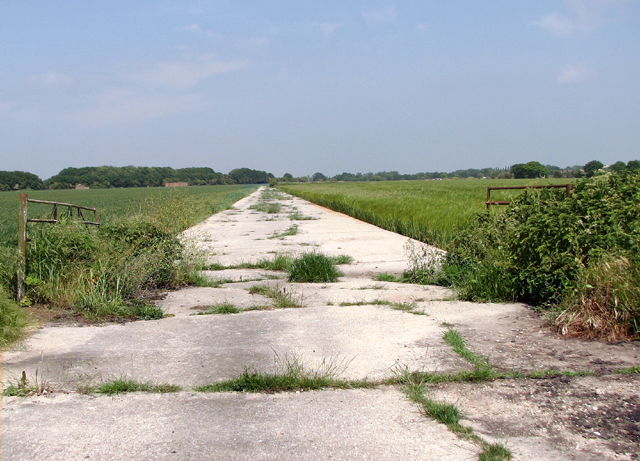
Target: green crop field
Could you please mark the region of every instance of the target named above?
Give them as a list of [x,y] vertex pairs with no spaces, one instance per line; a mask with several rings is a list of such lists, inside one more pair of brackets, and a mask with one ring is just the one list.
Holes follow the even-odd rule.
[[[485,211],[487,187],[514,186],[541,184],[562,184],[573,181],[569,179],[478,180],[467,180],[368,182],[350,182],[338,183],[334,182],[303,184],[282,184],[278,187],[287,192],[321,205],[395,232],[443,247],[453,238],[456,233],[475,213]],[[492,200],[507,200],[523,191],[492,191]],[[497,207],[492,207],[491,213],[500,212]]]
[[[216,212],[229,207],[233,203],[257,189],[257,185],[217,185],[215,186],[196,186],[180,188],[133,188],[111,189],[70,190],[27,191],[29,198],[33,199],[62,202],[97,208],[99,221],[106,224],[125,217],[138,215],[143,218],[150,213],[156,213],[162,209],[162,203],[183,204],[185,208],[181,217],[182,222],[176,223],[176,228],[180,230],[194,224]],[[19,192],[1,192],[0,197],[0,246],[10,246],[17,245],[19,198]],[[46,217],[51,213],[52,205],[33,204],[29,203],[29,218],[41,218]],[[86,218],[93,221],[93,214],[87,211]],[[66,208],[61,208],[59,212],[66,212]]]

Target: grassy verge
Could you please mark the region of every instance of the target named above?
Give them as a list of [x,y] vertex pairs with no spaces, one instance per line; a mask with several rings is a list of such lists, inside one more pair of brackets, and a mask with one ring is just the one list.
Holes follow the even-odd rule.
[[[41,191],[32,193],[29,197],[97,207],[102,225],[99,229],[88,229],[72,219],[63,219],[55,226],[30,224],[27,262],[26,297],[22,304],[46,305],[72,311],[74,316],[91,321],[123,319],[154,319],[163,317],[162,310],[146,302],[148,291],[206,282],[200,272],[202,266],[199,255],[191,249],[190,244],[178,238],[180,232],[215,212],[230,207],[232,203],[255,190],[255,186],[202,186],[180,190],[150,189],[67,191]],[[10,224],[18,219],[9,219],[9,198],[17,199],[17,195],[10,193],[0,195],[0,236],[5,238],[0,243],[0,284],[8,295],[1,295],[0,326],[3,322],[18,325],[21,320],[5,308],[5,298],[15,296],[17,257],[11,235],[17,236]],[[46,217],[52,207],[30,205],[29,218]],[[0,343],[5,342],[16,335],[13,327],[0,330]]]

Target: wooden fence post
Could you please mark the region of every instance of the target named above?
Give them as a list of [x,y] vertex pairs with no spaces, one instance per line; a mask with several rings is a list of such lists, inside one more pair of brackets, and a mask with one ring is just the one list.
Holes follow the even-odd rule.
[[26,266],[27,246],[26,248],[27,240],[27,204],[28,194],[20,194],[19,226],[18,244],[19,248],[19,256],[17,274],[17,300],[19,301],[23,299],[25,294],[24,290]]

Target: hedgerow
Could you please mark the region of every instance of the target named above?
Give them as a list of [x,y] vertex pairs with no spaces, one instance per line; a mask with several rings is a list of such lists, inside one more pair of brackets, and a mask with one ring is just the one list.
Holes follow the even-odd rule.
[[[476,215],[467,228],[456,237],[448,248],[448,253],[439,276],[440,282],[456,287],[463,299],[520,301],[556,310],[555,321],[568,334],[579,331],[588,336],[631,337],[640,335],[639,277],[640,247],[640,174],[610,174],[577,182],[570,198],[562,191],[547,189],[528,189],[504,212],[493,212]],[[616,328],[603,328],[613,319]],[[573,315],[589,309],[589,315]]]

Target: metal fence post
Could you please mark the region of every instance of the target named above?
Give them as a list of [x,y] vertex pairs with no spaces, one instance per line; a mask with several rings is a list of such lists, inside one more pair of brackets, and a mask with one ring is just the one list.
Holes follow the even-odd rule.
[[27,240],[27,204],[28,194],[20,194],[19,226],[18,244],[19,250],[19,256],[17,274],[17,300],[19,301],[23,299],[25,294],[24,290],[26,266],[27,246],[26,248]]

